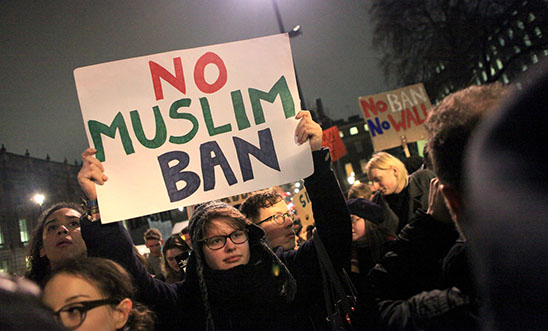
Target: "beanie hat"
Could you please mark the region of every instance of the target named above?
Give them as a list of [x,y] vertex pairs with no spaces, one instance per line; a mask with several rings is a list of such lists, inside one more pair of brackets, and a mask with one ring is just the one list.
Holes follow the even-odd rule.
[[346,201],[346,204],[349,210],[350,214],[358,216],[375,224],[379,225],[384,221],[383,210],[380,206],[366,199],[360,198],[354,198]]
[[[204,236],[203,229],[203,224],[206,219],[205,217],[209,211],[222,208],[230,208],[234,209],[240,213],[237,209],[221,201],[211,201],[199,205],[194,211],[190,219],[188,228],[193,247],[193,253],[190,259],[194,258],[197,279],[202,296],[206,317],[206,330],[213,330],[215,329],[210,307],[207,287],[204,276],[204,269],[203,244],[202,240]],[[264,230],[260,227],[250,222],[247,226],[249,247],[257,247],[261,249],[272,257],[273,261],[279,265],[281,273],[286,278],[280,294],[285,296],[288,302],[292,301],[296,293],[297,287],[295,280],[285,265],[271,249],[266,240]]]

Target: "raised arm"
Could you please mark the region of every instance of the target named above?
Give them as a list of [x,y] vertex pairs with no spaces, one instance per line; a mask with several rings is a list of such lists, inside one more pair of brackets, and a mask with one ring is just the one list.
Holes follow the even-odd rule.
[[306,111],[302,111],[297,114],[296,118],[301,120],[297,127],[296,134],[300,144],[309,139],[313,155],[314,167],[314,173],[304,181],[307,192],[311,200],[317,232],[319,235],[336,268],[346,267],[350,260],[351,242],[351,222],[350,215],[346,206],[344,197],[334,174],[330,167],[331,159],[328,149],[322,148],[322,130],[319,124],[315,123],[312,119],[310,113]]

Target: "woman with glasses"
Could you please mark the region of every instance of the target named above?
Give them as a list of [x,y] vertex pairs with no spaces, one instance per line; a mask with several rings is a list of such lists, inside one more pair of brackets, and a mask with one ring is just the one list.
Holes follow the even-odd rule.
[[145,307],[131,300],[134,293],[130,277],[122,267],[114,262],[106,259],[92,257],[68,261],[57,268],[49,277],[44,288],[43,297],[44,303],[52,309],[57,320],[69,330],[152,330],[154,325],[153,313]]

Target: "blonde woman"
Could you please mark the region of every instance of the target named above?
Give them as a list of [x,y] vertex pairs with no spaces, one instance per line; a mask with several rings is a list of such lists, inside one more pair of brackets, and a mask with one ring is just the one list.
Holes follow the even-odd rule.
[[369,179],[373,182],[376,192],[372,200],[374,202],[382,207],[384,212],[384,226],[397,234],[411,219],[414,213],[420,209],[426,209],[428,206],[428,196],[430,180],[435,177],[434,173],[428,169],[419,170],[409,176],[404,164],[397,158],[385,152],[377,152],[373,156],[366,165],[366,169]]

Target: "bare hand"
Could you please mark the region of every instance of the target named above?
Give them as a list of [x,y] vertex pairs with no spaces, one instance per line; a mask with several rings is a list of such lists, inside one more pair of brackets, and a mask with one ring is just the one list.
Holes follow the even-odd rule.
[[93,148],[87,148],[81,155],[83,162],[82,167],[77,176],[79,185],[87,197],[91,200],[96,200],[97,196],[95,184],[103,185],[109,178],[103,174],[104,170],[102,163],[97,159],[94,156],[97,150]]
[[323,132],[321,126],[312,120],[312,117],[309,111],[302,110],[298,112],[295,118],[300,120],[297,126],[295,134],[297,138],[298,143],[301,144],[305,143],[309,138],[312,151],[320,150],[322,145],[322,136]]
[[440,189],[440,183],[438,177],[432,179],[430,183],[429,194],[429,204],[427,212],[430,215],[435,219],[441,222],[447,223],[451,223],[452,219],[449,210],[446,205],[443,195]]

